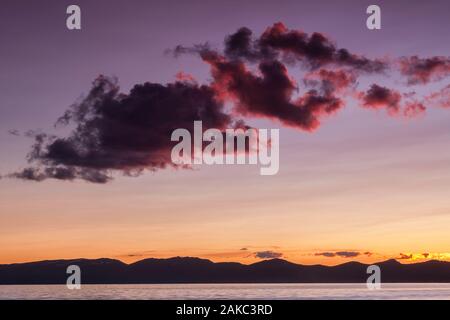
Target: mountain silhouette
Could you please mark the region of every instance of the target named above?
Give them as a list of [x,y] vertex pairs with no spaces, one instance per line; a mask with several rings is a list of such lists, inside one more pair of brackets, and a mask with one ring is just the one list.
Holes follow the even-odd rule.
[[[81,270],[81,280],[83,284],[179,283],[358,283],[365,282],[369,275],[366,272],[368,265],[354,261],[334,266],[295,264],[282,259],[265,260],[248,265],[234,262],[223,262],[215,263],[209,260],[190,257],[175,257],[166,259],[146,259],[129,264],[113,259],[90,259],[56,260],[0,265],[0,284],[65,284],[68,276],[66,270],[69,265],[78,265]],[[425,283],[441,283],[450,282],[450,262],[438,261],[431,260],[426,262],[409,264],[402,264],[395,260],[389,260],[377,263],[381,270],[381,281],[387,283],[392,282]]]

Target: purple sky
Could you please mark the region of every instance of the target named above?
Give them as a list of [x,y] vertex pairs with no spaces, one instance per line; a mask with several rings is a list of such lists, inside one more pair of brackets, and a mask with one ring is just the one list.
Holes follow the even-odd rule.
[[232,33],[241,26],[246,26],[258,33],[276,21],[283,21],[290,29],[300,29],[308,32],[319,31],[329,36],[341,46],[353,51],[375,57],[387,55],[398,56],[415,54],[424,55],[446,55],[449,49],[448,18],[449,1],[432,1],[426,4],[417,2],[412,5],[407,1],[378,1],[382,8],[382,31],[369,31],[365,26],[365,9],[371,1],[316,1],[312,2],[296,1],[189,1],[185,2],[173,1],[77,1],[82,9],[82,31],[68,31],[65,27],[65,9],[71,1],[5,1],[1,12],[2,56],[0,63],[3,71],[0,80],[1,100],[0,119],[3,130],[0,134],[2,145],[11,147],[16,152],[8,152],[6,162],[17,161],[21,158],[18,141],[13,141],[7,136],[6,129],[47,128],[63,110],[82,94],[87,92],[92,81],[98,74],[113,75],[117,76],[125,92],[134,84],[149,81],[164,83],[172,81],[179,70],[194,74],[199,79],[208,78],[208,67],[195,57],[185,57],[177,60],[164,55],[164,50],[180,44],[188,45],[207,41],[221,47],[225,35]]

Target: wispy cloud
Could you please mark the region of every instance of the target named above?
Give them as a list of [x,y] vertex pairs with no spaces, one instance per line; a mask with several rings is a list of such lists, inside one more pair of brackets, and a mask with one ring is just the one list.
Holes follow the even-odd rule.
[[284,255],[280,252],[270,251],[258,251],[260,252],[255,252],[255,257],[261,259],[270,259],[279,258],[283,256]]
[[357,257],[363,255],[369,256],[373,255],[373,253],[368,251],[364,252],[354,251],[326,251],[324,252],[318,252],[313,254],[316,256],[322,256],[330,258],[336,257],[347,258],[352,258]]

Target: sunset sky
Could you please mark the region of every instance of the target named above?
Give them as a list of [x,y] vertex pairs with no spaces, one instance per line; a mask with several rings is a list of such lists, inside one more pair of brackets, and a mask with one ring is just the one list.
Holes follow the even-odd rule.
[[[276,256],[296,263],[332,265],[353,260],[371,263],[396,257],[404,263],[429,259],[450,260],[450,88],[450,64],[449,1],[414,2],[406,1],[194,1],[83,1],[42,0],[38,2],[3,0],[0,15],[0,68],[0,264],[51,259],[107,257],[129,262],[151,257],[195,256],[212,260],[251,263]],[[198,84],[226,86],[230,78],[217,76],[220,62],[205,59],[196,53],[174,56],[170,50],[180,45],[186,48],[205,43],[222,54],[226,37],[247,26],[258,37],[280,21],[288,29],[309,34],[320,32],[335,46],[372,61],[390,61],[394,70],[402,57],[447,59],[438,73],[423,81],[411,81],[413,75],[398,71],[362,72],[353,84],[339,93],[343,105],[335,112],[320,115],[320,125],[309,129],[292,120],[247,103],[239,108],[247,108],[238,118],[255,128],[280,128],[280,169],[276,175],[262,176],[255,165],[199,166],[188,170],[171,168],[147,170],[135,177],[124,176],[122,168],[108,171],[114,179],[105,183],[95,183],[76,178],[72,181],[48,179],[38,182],[15,178],[13,174],[29,166],[26,160],[34,139],[24,133],[30,130],[68,137],[73,127],[54,126],[57,119],[89,93],[97,76],[117,77],[121,92],[127,94],[134,85],[149,82],[163,84],[176,82],[179,72],[193,77]],[[393,112],[394,106],[366,105],[372,83],[400,93],[403,100],[423,103],[425,109],[412,116]],[[305,93],[304,75],[318,70],[287,62],[280,59],[299,88],[293,94],[294,100]],[[82,30],[68,31],[65,24],[67,6],[74,3],[82,8]],[[382,30],[367,30],[366,25],[366,7],[374,3],[381,5]],[[232,109],[240,93],[227,88],[227,94],[236,95],[224,107]],[[245,61],[245,66],[258,77],[257,62]],[[337,65],[338,71],[349,66]]]

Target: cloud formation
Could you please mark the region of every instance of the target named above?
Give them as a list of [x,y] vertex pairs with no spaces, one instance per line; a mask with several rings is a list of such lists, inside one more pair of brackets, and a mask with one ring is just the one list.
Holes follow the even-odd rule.
[[401,96],[399,92],[380,86],[376,84],[372,84],[370,88],[362,97],[363,105],[367,107],[376,108],[374,109],[380,108],[384,108],[388,109],[392,113],[397,113],[399,109],[399,104],[401,100]]
[[316,253],[313,255],[318,256],[330,257],[334,257],[337,255],[333,252],[320,252]]
[[361,253],[363,252],[355,251],[338,251],[330,252],[332,251],[328,251],[326,252],[320,252],[313,254],[316,256],[322,256],[330,258],[336,257],[347,258],[351,258],[356,257],[362,255],[370,256],[374,254],[373,253],[368,251]]
[[400,253],[398,257],[395,259],[402,260],[407,260],[412,259],[413,254],[412,256],[412,254],[408,254]]
[[402,74],[407,77],[408,84],[412,85],[419,84],[425,84],[431,81],[437,81],[442,79],[450,75],[450,57],[435,56],[428,58],[421,58],[417,56],[410,57],[404,57],[399,60],[400,68]]
[[[372,84],[368,91],[359,93],[359,97],[364,107],[376,109],[385,109],[391,116],[401,115],[408,117],[413,117],[424,113],[426,110],[424,103],[413,99],[414,94],[404,94],[403,96],[396,90],[374,84]],[[403,100],[408,99],[407,102]]]
[[255,252],[255,256],[256,258],[265,259],[269,259],[280,258],[284,255],[283,254],[279,252],[269,251],[258,251],[260,252]]
[[278,58],[281,56],[288,61],[299,61],[312,68],[317,68],[327,65],[331,65],[349,67],[359,71],[372,72],[381,72],[387,68],[387,64],[381,60],[372,60],[365,57],[354,54],[343,48],[339,49],[335,46],[331,40],[321,33],[315,32],[310,35],[300,30],[289,30],[283,23],[279,22],[266,29],[264,33],[258,38],[254,38],[251,30],[245,27],[241,28],[235,33],[227,37],[225,41],[225,53],[228,58],[235,59],[245,59],[249,61],[255,61]]
[[[79,179],[96,183],[105,183],[111,180],[114,172],[136,177],[146,170],[154,171],[170,167],[183,168],[172,163],[169,153],[173,145],[170,138],[173,129],[184,128],[192,131],[193,121],[202,120],[204,129],[215,128],[245,127],[242,118],[266,118],[286,126],[309,132],[317,130],[326,118],[340,111],[353,98],[364,108],[386,110],[388,115],[409,117],[424,113],[428,105],[450,106],[450,91],[447,87],[422,98],[414,92],[402,94],[401,90],[373,84],[367,89],[357,89],[360,78],[369,75],[385,76],[397,72],[410,85],[424,85],[432,81],[438,81],[450,76],[450,57],[437,57],[421,58],[416,56],[393,59],[372,59],[339,47],[330,38],[319,32],[308,34],[300,30],[290,30],[281,22],[273,24],[257,37],[249,28],[243,27],[225,37],[223,49],[213,49],[209,44],[179,45],[169,52],[177,57],[183,54],[194,54],[210,66],[212,81],[200,85],[193,76],[180,72],[176,76],[176,81],[166,84],[148,82],[135,85],[129,93],[121,93],[116,79],[100,76],[95,81],[87,96],[76,103],[58,120],[57,124],[74,128],[67,137],[51,136],[44,133],[33,134],[34,143],[28,156],[29,166],[7,176],[27,180],[42,181],[47,179],[72,180]],[[303,73],[299,82],[289,71],[291,66],[299,66]],[[229,102],[232,106],[232,111],[224,108]],[[10,131],[14,136],[18,131]]]
[[435,106],[440,107],[446,108],[450,108],[450,84],[443,88],[438,91],[434,92],[433,92],[429,95],[425,97],[425,103]]
[[177,167],[171,162],[170,151],[174,143],[169,140],[174,129],[183,128],[193,131],[193,121],[202,120],[204,129],[213,128],[224,129],[233,125],[231,116],[223,112],[223,104],[216,99],[214,91],[208,86],[200,86],[191,82],[176,82],[165,85],[150,83],[135,85],[128,94],[119,93],[119,87],[114,79],[101,76],[94,81],[89,94],[80,102],[73,105],[56,123],[63,125],[73,124],[75,128],[68,137],[60,138],[39,134],[34,137],[35,142],[28,157],[30,163],[37,165],[12,174],[13,177],[29,180],[40,181],[50,178],[65,180],[81,179],[92,182],[104,183],[110,180],[110,170],[119,171],[127,175],[139,175],[144,169],[153,170],[162,169],[168,166]]
[[319,118],[323,115],[330,114],[342,107],[342,101],[329,92],[321,93],[312,89],[294,101],[293,94],[296,89],[296,83],[288,76],[286,67],[280,62],[276,60],[264,61],[257,65],[261,76],[256,75],[247,69],[243,62],[226,60],[215,54],[202,55],[204,60],[211,65],[214,81],[213,86],[223,100],[229,98],[235,103],[235,111],[244,116],[264,117],[279,121],[285,125],[309,131],[317,128],[320,123]]

